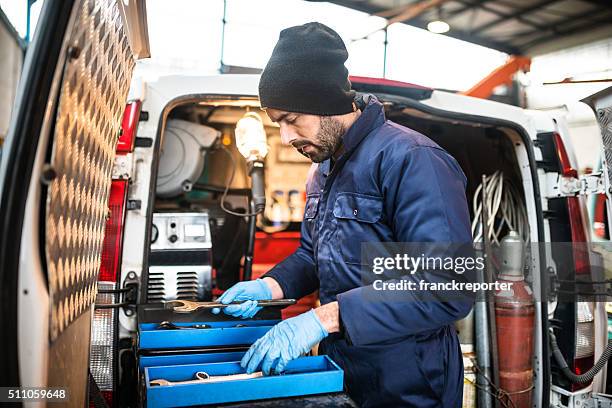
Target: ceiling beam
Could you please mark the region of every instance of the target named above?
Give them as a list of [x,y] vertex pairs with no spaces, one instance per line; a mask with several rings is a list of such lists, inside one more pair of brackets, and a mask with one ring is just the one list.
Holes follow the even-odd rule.
[[[496,41],[477,36],[471,36],[468,32],[452,29],[443,35],[453,38],[469,42],[509,54],[520,54],[519,49],[510,44]],[[373,7],[364,2],[357,2],[350,0],[334,0],[333,3],[346,7],[361,11],[370,14],[384,10],[379,7]],[[417,17],[410,21],[408,25],[427,30],[427,22]],[[480,0],[476,2],[472,1],[460,1],[467,7],[466,11],[480,4],[485,3],[490,0]]]
[[[596,25],[601,24],[602,26],[610,22],[611,16],[605,12],[603,17],[588,21],[581,25],[576,26],[567,30],[561,30],[559,29],[553,34],[531,40],[518,46],[521,49],[526,49],[550,40],[554,40],[556,38],[568,36],[592,29]],[[570,23],[576,20],[584,19],[592,16],[595,14],[602,14],[601,10],[590,10],[592,11],[576,16],[572,17],[560,22],[555,22],[554,24],[560,27],[564,24]]]
[[[380,7],[373,6],[364,1],[346,0],[334,0],[328,2],[334,4],[351,9],[363,12],[372,15],[377,12],[380,12],[385,10],[384,8]],[[315,3],[327,2],[327,0],[305,0],[307,1]]]
[[604,7],[610,10],[612,10],[612,2],[607,1],[595,0],[581,0],[600,7]]
[[373,31],[361,37],[355,39],[352,41],[362,40],[367,38],[371,35],[382,30],[386,30],[391,24],[409,21],[419,16],[431,8],[438,7],[451,0],[427,0],[415,3],[412,3],[402,9],[404,10],[395,16],[388,19],[384,27]]
[[491,0],[478,0],[480,1],[472,2],[462,2],[463,6],[455,10],[450,11],[446,13],[447,18],[448,17],[452,17],[461,13],[472,10],[477,7]]
[[406,8],[398,14],[388,20],[386,25],[389,26],[392,24],[400,22],[405,22],[415,18],[419,16],[431,8],[438,7],[451,0],[426,0],[419,2],[410,4]]
[[407,8],[412,7],[420,0],[417,0],[412,3],[406,4],[402,4],[401,6],[385,9],[384,8],[372,14],[376,16],[384,18],[390,18],[394,16],[398,15],[406,10]]
[[[502,19],[500,20],[506,20],[510,18],[511,14],[505,13],[495,9],[483,4],[483,5],[475,6],[488,12],[496,15]],[[534,28],[541,29],[547,28],[546,26],[536,23],[521,16],[515,18],[520,21],[526,25],[528,25]],[[457,0],[461,3],[467,3],[462,0]]]
[[[513,13],[504,15],[472,30],[472,33],[475,34],[479,33],[499,24],[508,20],[514,19],[518,19],[526,24],[526,21],[520,17],[524,15],[542,8],[552,3],[558,2],[558,0],[545,0],[538,3],[532,5],[528,7],[522,8]],[[528,24],[534,23],[528,20],[527,20]]]
[[[516,55],[520,54],[520,49],[510,44],[500,42],[478,36],[474,36],[467,32],[456,29],[452,29],[448,32],[443,34],[445,36],[476,44],[503,52],[509,54]],[[415,19],[409,23],[416,28],[426,29],[428,22],[420,19]]]
[[[561,29],[563,25],[569,24],[586,18],[596,17],[604,13],[604,17],[594,19],[597,23],[601,22],[605,23],[611,20],[612,16],[606,16],[607,10],[602,11],[598,9],[591,9],[581,14],[570,16],[566,15],[567,18],[561,20],[553,21],[546,27],[541,30],[528,30],[516,33],[508,38],[512,40],[532,35],[542,31],[552,33],[556,35],[563,35],[564,33]],[[594,20],[590,20],[587,24],[592,24]]]

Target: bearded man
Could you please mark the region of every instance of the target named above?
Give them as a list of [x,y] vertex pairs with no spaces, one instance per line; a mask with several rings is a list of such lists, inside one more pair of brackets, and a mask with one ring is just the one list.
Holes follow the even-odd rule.
[[462,402],[463,372],[461,351],[453,323],[467,315],[473,304],[463,301],[367,301],[373,286],[362,284],[361,242],[471,242],[470,222],[465,192],[466,178],[455,159],[430,139],[415,131],[386,120],[382,104],[372,95],[354,96],[344,63],[349,55],[340,36],[330,28],[318,22],[284,29],[260,78],[259,93],[261,105],[271,120],[279,124],[282,142],[291,145],[314,163],[306,184],[307,197],[299,248],[260,279],[236,284],[219,297],[222,303],[245,302],[224,308],[229,315],[251,318],[258,312],[257,300],[303,297],[318,289],[321,306],[299,316],[282,321],[254,343],[241,361],[249,373],[261,369],[266,374],[282,372],[289,361],[309,351],[318,342],[319,352],[327,354],[344,369],[347,393],[361,406],[460,407]]

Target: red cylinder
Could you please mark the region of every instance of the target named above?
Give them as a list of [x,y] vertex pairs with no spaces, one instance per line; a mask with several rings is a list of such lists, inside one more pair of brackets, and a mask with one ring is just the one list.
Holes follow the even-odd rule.
[[511,284],[510,290],[497,290],[495,296],[495,311],[497,338],[499,369],[500,388],[504,390],[517,408],[527,408],[532,406],[533,383],[533,368],[534,320],[535,310],[533,294],[530,288],[522,279],[515,278],[511,280],[498,279],[499,283]]

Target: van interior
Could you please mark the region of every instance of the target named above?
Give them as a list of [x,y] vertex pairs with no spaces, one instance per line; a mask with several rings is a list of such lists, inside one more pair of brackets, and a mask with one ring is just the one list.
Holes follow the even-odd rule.
[[[199,97],[177,105],[167,113],[158,156],[155,200],[152,210],[148,274],[143,280],[138,318],[139,324],[160,325],[171,318],[161,303],[178,299],[209,301],[240,280],[258,277],[291,252],[285,249],[297,247],[305,199],[305,182],[312,163],[291,147],[282,145],[278,126],[271,122],[252,97],[224,98],[216,95]],[[536,201],[531,172],[533,168],[525,143],[517,130],[502,124],[478,122],[471,118],[458,118],[421,110],[380,94],[388,119],[427,135],[456,158],[467,178],[467,196],[474,235],[482,234],[483,175],[488,186],[487,193],[511,202],[514,212],[498,218],[492,225],[491,240],[493,264],[499,266],[499,242],[512,230],[517,231],[525,242],[537,242],[537,232],[529,228],[538,224],[536,212],[527,208]],[[265,189],[267,200],[265,212],[256,218],[239,215],[250,212],[250,180],[245,160],[236,145],[235,132],[237,123],[248,113],[256,112],[263,123],[269,150],[265,160]],[[474,355],[474,319],[472,314],[457,324],[464,356]],[[314,295],[282,311],[283,317],[292,316],[316,305]],[[172,355],[198,352],[192,348],[168,350],[138,350],[139,356]],[[525,253],[523,269],[526,281],[532,284],[540,278],[535,275],[531,257]],[[133,357],[122,359],[122,371],[137,372],[129,362]],[[279,318],[272,310],[258,314],[255,319]],[[550,223],[564,224],[563,211],[557,211],[557,216],[550,219]],[[121,388],[135,387],[136,379],[123,378]],[[293,242],[282,250],[269,250],[283,240]],[[560,307],[555,314],[573,313],[573,309]],[[561,345],[567,355],[572,355],[571,343]],[[554,380],[563,386],[563,377],[557,373]],[[541,317],[536,315],[534,327],[543,323]],[[553,229],[560,235],[568,232],[562,228]],[[471,361],[464,359],[464,365],[471,368]],[[493,205],[496,197],[486,197]],[[127,355],[132,354],[127,348],[122,351]],[[95,343],[91,354],[97,354]],[[255,235],[255,243],[248,238]],[[131,239],[127,230],[125,239]],[[191,315],[188,321],[198,318]],[[536,392],[543,392],[540,385]],[[562,314],[558,321],[563,324]]]

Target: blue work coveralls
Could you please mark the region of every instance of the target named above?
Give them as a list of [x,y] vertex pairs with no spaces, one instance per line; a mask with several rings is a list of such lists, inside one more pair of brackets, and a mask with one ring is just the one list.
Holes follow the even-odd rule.
[[307,181],[307,198],[301,232],[301,246],[265,275],[277,280],[287,298],[300,298],[318,289],[321,305],[338,300],[343,331],[332,334],[320,343],[320,353],[328,355],[345,370],[345,384],[349,394],[361,407],[460,407],[462,402],[463,374],[462,355],[453,322],[466,316],[472,306],[472,302],[440,302],[422,301],[400,302],[367,302],[364,292],[373,289],[362,284],[360,251],[362,242],[471,242],[470,220],[465,192],[466,178],[455,159],[433,141],[420,133],[387,120],[381,103],[370,95],[365,109],[343,137],[344,151],[330,170],[330,159],[314,166]]

